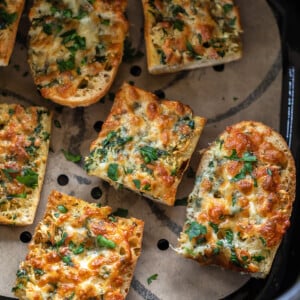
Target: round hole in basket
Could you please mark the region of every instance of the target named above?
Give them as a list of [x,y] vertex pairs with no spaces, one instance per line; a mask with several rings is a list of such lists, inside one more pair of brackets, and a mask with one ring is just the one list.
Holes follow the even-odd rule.
[[32,238],[32,234],[30,232],[26,231],[25,231],[21,233],[20,236],[20,240],[24,243],[28,243],[30,242]]
[[157,245],[158,249],[163,251],[168,249],[169,247],[169,241],[166,239],[160,239],[159,241],[158,239]]
[[69,180],[68,176],[64,174],[62,174],[58,176],[57,181],[59,185],[63,186],[68,184]]
[[225,65],[223,64],[219,64],[221,65],[217,65],[213,66],[213,69],[217,72],[223,72],[225,68]]
[[102,195],[102,190],[98,187],[94,187],[91,191],[91,196],[95,199],[100,199]]
[[141,75],[142,71],[141,67],[140,67],[136,65],[135,65],[131,67],[130,71],[131,75],[136,76],[136,77]]
[[93,127],[96,132],[100,132],[103,124],[103,121],[99,121],[101,120],[97,121],[96,121],[93,126]]

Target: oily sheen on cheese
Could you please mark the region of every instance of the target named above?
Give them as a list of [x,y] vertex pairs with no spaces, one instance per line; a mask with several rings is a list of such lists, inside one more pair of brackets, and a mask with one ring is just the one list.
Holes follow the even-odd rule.
[[174,72],[186,69],[190,69],[212,65],[221,64],[241,58],[242,54],[241,39],[241,29],[239,11],[232,0],[206,0],[194,1],[190,0],[186,1],[178,0],[173,1],[153,0],[142,0],[145,18],[145,36],[147,55],[148,69],[150,73],[155,74]]
[[95,204],[88,203],[80,199],[63,194],[54,190],[49,196],[47,207],[43,220],[37,225],[33,238],[29,246],[29,250],[25,260],[21,262],[17,274],[17,280],[13,290],[19,299],[67,299],[80,300],[84,299],[117,300],[125,299],[128,292],[136,263],[140,253],[143,231],[143,222],[134,218],[122,218],[111,215],[111,207],[99,207]]
[[123,54],[123,44],[128,26],[124,13],[127,4],[126,0],[114,0],[110,1],[102,0],[36,0],[30,12],[31,27],[29,33],[30,41],[29,46],[29,62],[35,83],[43,96],[60,104],[72,107],[89,105],[97,101],[106,94],[114,79]]
[[194,259],[203,264],[213,264],[248,273],[256,277],[264,277],[269,273],[275,254],[284,234],[289,226],[289,220],[295,195],[295,166],[293,158],[283,138],[276,132],[262,123],[250,121],[245,121],[229,127],[219,137],[203,154],[198,171],[194,189],[190,195],[187,210],[187,219],[179,240],[180,244],[177,251],[186,257]]
[[46,108],[40,107],[29,107],[25,108],[20,105],[14,104],[0,104],[0,205],[0,224],[19,225],[28,225],[33,223],[39,200],[45,172],[49,145],[51,125],[51,114]]
[[89,155],[86,159],[85,166],[88,174],[98,176],[116,187],[120,185],[168,205],[174,205],[177,189],[179,184],[200,136],[205,123],[205,119],[194,115],[189,107],[177,101],[160,100],[153,94],[125,83],[116,96],[110,114],[103,125],[98,137],[91,145]]
[[19,22],[21,17],[25,1],[26,0],[1,0],[0,3],[0,66],[7,66],[13,50],[16,36]]

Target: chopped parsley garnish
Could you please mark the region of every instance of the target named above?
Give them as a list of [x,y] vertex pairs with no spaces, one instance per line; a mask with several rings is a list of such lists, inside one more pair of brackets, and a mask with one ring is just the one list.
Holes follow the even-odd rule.
[[54,120],[54,126],[57,128],[61,128],[61,125],[59,121],[58,120]]
[[166,151],[151,147],[152,146],[144,146],[140,148],[140,153],[144,160],[146,164],[150,163],[154,161],[158,160],[159,157],[163,155],[167,155],[167,151]]
[[207,233],[207,229],[204,225],[200,224],[195,221],[194,221],[189,224],[190,225],[188,229],[184,232],[188,234],[190,240],[191,240],[195,237],[198,237],[200,235],[205,235]]
[[61,213],[67,213],[68,211],[68,209],[63,205],[58,205],[57,208]]
[[12,181],[13,180],[13,176],[12,178],[11,174],[15,174],[19,172],[19,171],[14,169],[8,168],[4,169],[1,169],[4,174],[9,181]]
[[111,180],[116,181],[117,181],[119,177],[118,174],[118,164],[114,163],[110,163],[112,164],[109,164],[107,172],[107,175]]
[[114,243],[113,241],[108,239],[101,235],[98,235],[96,239],[97,244],[99,247],[103,247],[113,249],[116,247],[115,241]]
[[62,261],[67,265],[69,266],[73,266],[72,260],[70,256],[68,255],[62,257]]
[[187,12],[186,11],[182,6],[178,5],[173,5],[172,3],[170,10],[171,8],[171,10],[173,17],[175,17],[180,13],[186,15],[187,15]]
[[257,262],[261,262],[261,261],[265,260],[265,257],[261,255],[255,255],[251,257],[251,259]]
[[73,252],[73,254],[77,255],[83,253],[85,248],[84,249],[84,245],[82,244],[81,244],[77,246],[74,242],[70,241],[69,245],[69,249]]
[[267,246],[266,240],[262,237],[259,237],[259,238],[261,241],[263,245],[263,246]]
[[133,179],[133,182],[136,188],[139,189],[140,189],[141,185],[141,183],[139,179]]
[[245,152],[242,157],[237,156],[237,152],[234,148],[230,156],[225,156],[226,159],[243,162],[244,164],[242,168],[239,173],[234,176],[231,180],[233,182],[235,182],[245,178],[247,174],[251,174],[253,170],[253,163],[257,162],[257,157],[249,152]]
[[232,12],[233,6],[232,4],[224,4],[223,6],[223,10],[225,15],[229,13],[231,10]]
[[34,272],[36,275],[40,275],[40,276],[46,273],[41,269],[37,268],[34,268]]
[[273,174],[271,169],[267,168],[267,174],[270,176],[274,175]]
[[63,149],[60,151],[62,151],[65,157],[68,161],[71,161],[76,163],[81,161],[82,157],[81,155],[77,155]]
[[195,60],[200,60],[201,58],[201,57],[195,50],[192,45],[189,41],[186,41],[186,46],[189,57],[190,55],[193,58],[197,59]]
[[18,181],[26,186],[31,188],[35,188],[38,184],[38,173],[35,172],[31,169],[25,169],[21,174],[16,177],[17,181]]
[[232,244],[232,243],[234,236],[233,231],[231,229],[227,229],[225,232],[225,237],[226,241],[230,244]]
[[65,242],[65,241],[68,236],[66,232],[63,232],[60,240],[53,245],[58,248],[62,246]]
[[17,17],[18,16],[16,12],[12,13],[8,13],[5,9],[1,8],[0,9],[0,30],[6,28],[14,22],[16,21]]
[[69,58],[70,59],[65,60],[61,59],[57,60],[57,64],[60,72],[62,72],[74,69],[75,67],[75,58],[72,54]]
[[209,226],[212,228],[215,233],[218,233],[219,228],[218,225],[212,222],[209,222]]
[[158,274],[154,274],[150,276],[147,278],[147,282],[149,286],[154,280],[157,280],[158,276]]
[[179,30],[179,31],[183,31],[184,27],[184,22],[182,20],[178,19],[177,19],[172,22],[173,24],[173,28]]

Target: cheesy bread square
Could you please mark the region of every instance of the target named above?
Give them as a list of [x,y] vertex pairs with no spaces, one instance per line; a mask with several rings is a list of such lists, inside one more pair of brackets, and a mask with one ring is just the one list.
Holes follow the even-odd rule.
[[161,100],[153,94],[125,83],[117,94],[110,113],[104,124],[96,140],[92,142],[89,155],[85,161],[85,167],[89,175],[95,175],[107,181],[115,187],[123,186],[157,201],[171,206],[174,205],[177,189],[184,172],[188,166],[192,154],[196,146],[205,123],[205,119],[194,115],[190,107],[177,101]]
[[156,0],[142,0],[145,20],[144,31],[146,44],[148,69],[150,73],[155,74],[174,72],[187,69],[191,69],[208,66],[227,63],[241,58],[242,54],[241,32],[240,17],[238,9],[232,0],[203,0],[195,1],[189,0],[185,1],[179,0],[170,1]]
[[29,245],[29,250],[25,260],[21,262],[18,270],[16,284],[13,290],[18,299],[79,299],[120,300],[125,299],[129,289],[137,260],[140,255],[144,223],[140,220],[133,218],[122,218],[111,215],[111,207],[99,207],[94,203],[88,203],[82,200],[53,190],[49,196],[45,216],[37,226],[32,240]]
[[244,121],[227,128],[211,146],[203,153],[199,167],[193,192],[189,196],[187,211],[187,219],[180,237],[177,251],[186,257],[194,259],[203,264],[212,264],[247,273],[254,277],[265,277],[270,271],[275,254],[290,223],[289,219],[291,214],[295,193],[296,180],[294,159],[286,143],[281,135],[262,123],[251,121]]
[[86,106],[99,101],[107,92],[115,77],[123,55],[123,45],[128,28],[128,23],[124,15],[127,4],[127,0],[59,0],[35,0],[29,15],[31,23],[29,34],[29,62],[34,80],[43,97],[68,107]]
[[51,114],[45,107],[26,107],[16,104],[0,104],[0,224],[17,225],[28,225],[33,223],[40,196],[45,173],[48,154],[51,125]]
[[0,66],[8,66],[9,62],[14,46],[19,22],[21,17],[25,2],[25,0],[1,0],[0,3]]

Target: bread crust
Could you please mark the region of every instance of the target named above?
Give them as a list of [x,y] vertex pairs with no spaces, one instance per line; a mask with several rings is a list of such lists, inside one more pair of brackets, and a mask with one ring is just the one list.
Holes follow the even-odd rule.
[[1,126],[0,135],[0,157],[1,181],[2,183],[0,191],[0,224],[24,226],[29,225],[33,223],[39,200],[45,174],[48,155],[49,144],[51,128],[51,122],[52,114],[45,107],[29,107],[25,108],[20,105],[14,104],[0,104],[0,122]]
[[242,58],[242,48],[240,35],[242,31],[240,21],[240,15],[238,10],[233,1],[228,1],[216,0],[212,1],[202,0],[197,4],[192,1],[181,1],[179,0],[170,2],[143,0],[143,5],[145,20],[144,32],[146,45],[148,70],[151,74],[158,74],[174,72],[188,69],[192,69],[226,63]]
[[0,3],[0,8],[1,12],[8,16],[6,22],[2,21],[7,25],[1,23],[0,30],[0,66],[7,66],[13,51],[19,22],[21,17],[25,2],[24,0],[6,0]]
[[97,176],[109,182],[117,188],[121,184],[125,187],[159,202],[172,206],[175,201],[177,189],[202,132],[206,119],[201,117],[195,116],[189,106],[183,104],[178,101],[160,100],[156,95],[125,83],[116,96],[110,113],[103,125],[97,139],[92,142],[90,149],[90,155],[86,159],[86,168],[89,174]]
[[118,68],[122,60],[124,40],[128,30],[128,23],[124,15],[127,4],[127,0],[115,0],[111,1],[99,0],[91,2],[80,0],[74,5],[73,1],[65,0],[53,5],[42,0],[36,0],[30,12],[31,27],[29,33],[29,46],[28,59],[34,80],[43,97],[65,106],[73,107],[90,105],[100,100],[108,91],[117,73]]
[[[108,206],[100,207],[77,198],[53,190],[49,197],[44,217],[37,226],[32,240],[29,245],[29,251],[24,261],[20,263],[16,284],[13,290],[19,299],[37,299],[42,295],[50,298],[54,295],[59,299],[72,296],[72,299],[101,299],[108,300],[125,298],[129,290],[136,263],[141,251],[144,223],[140,220],[133,218],[122,218],[111,215],[112,209]],[[55,291],[51,288],[55,284]]]
[[[242,121],[226,129],[211,146],[203,152],[197,173],[197,177],[194,189],[190,196],[187,211],[187,219],[180,237],[178,252],[189,258],[195,259],[201,264],[213,264],[245,273],[249,273],[253,277],[264,278],[269,274],[276,252],[289,225],[289,221],[295,196],[296,178],[295,161],[285,141],[281,135],[269,127],[259,122],[251,121]],[[195,243],[199,237],[191,235],[190,231],[193,226],[203,231],[200,237],[206,239],[201,246],[197,247]],[[200,205],[197,209],[196,202]],[[200,226],[205,226],[205,230]]]

